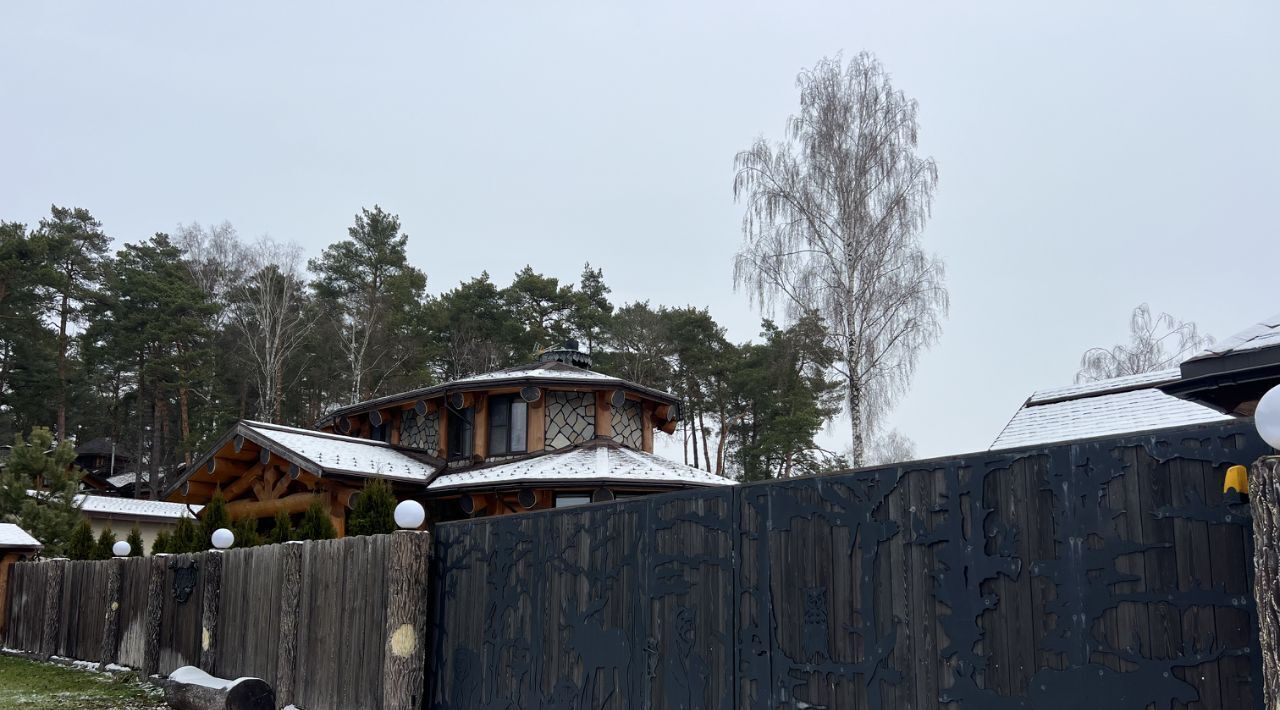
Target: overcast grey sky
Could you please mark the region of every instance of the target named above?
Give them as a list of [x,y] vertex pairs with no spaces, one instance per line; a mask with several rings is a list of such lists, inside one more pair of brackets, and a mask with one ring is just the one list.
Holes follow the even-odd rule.
[[360,207],[378,203],[401,216],[412,258],[436,293],[485,270],[503,283],[523,265],[573,281],[586,260],[603,268],[615,300],[706,306],[738,341],[756,336],[760,316],[732,286],[731,257],[740,243],[740,208],[731,197],[732,157],[759,135],[777,138],[797,104],[794,75],[824,55],[872,50],[920,107],[923,151],[936,157],[941,179],[925,242],[946,260],[953,306],[941,343],[923,357],[911,391],[889,419],[931,456],[985,448],[1032,389],[1070,383],[1082,350],[1123,340],[1131,307],[1145,300],[1222,338],[1280,309],[1274,270],[1280,258],[1276,211],[1280,198],[1280,3],[763,3],[719,3],[4,3],[0,17],[0,219],[37,222],[53,203],[88,207],[118,241],[135,241],[185,222],[230,220],[246,238],[262,234],[300,243],[311,256],[341,237]]

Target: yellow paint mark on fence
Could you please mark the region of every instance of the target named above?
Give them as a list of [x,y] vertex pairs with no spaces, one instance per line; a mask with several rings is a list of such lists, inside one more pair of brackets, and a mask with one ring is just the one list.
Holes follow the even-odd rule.
[[393,632],[390,640],[391,650],[394,655],[398,657],[405,658],[409,657],[414,651],[416,647],[416,634],[412,624],[403,624]]

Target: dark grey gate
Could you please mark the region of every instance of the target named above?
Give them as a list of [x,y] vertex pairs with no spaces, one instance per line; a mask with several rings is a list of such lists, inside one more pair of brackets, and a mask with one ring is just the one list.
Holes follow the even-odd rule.
[[843,474],[669,495],[588,507],[440,525],[437,530],[429,708],[933,708],[953,703],[965,708],[1260,708],[1251,644],[1255,622],[1249,586],[1250,530],[1247,506],[1220,493],[1226,465],[1248,463],[1267,451],[1247,423],[1228,423],[1121,438],[974,455]]

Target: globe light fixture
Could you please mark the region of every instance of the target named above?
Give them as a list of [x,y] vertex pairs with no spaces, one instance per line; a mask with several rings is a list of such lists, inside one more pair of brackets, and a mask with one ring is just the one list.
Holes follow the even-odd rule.
[[396,523],[401,529],[413,530],[421,527],[425,519],[425,511],[423,507],[419,502],[412,500],[406,500],[399,503],[395,508],[394,517]]
[[126,541],[118,541],[113,545],[112,550],[113,554],[117,557],[127,557],[131,552],[131,545]]
[[218,549],[223,550],[230,548],[234,543],[235,537],[233,532],[226,528],[219,528],[213,532],[211,537],[213,546]]
[[1280,385],[1277,385],[1264,394],[1256,407],[1254,416],[1255,426],[1262,439],[1274,449],[1280,450]]

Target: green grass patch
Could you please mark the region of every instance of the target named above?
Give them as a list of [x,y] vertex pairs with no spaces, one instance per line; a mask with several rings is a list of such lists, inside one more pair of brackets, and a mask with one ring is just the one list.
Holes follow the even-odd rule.
[[69,668],[49,663],[38,663],[7,655],[0,655],[0,708],[19,708],[25,710],[154,710],[166,708],[159,690],[139,683],[132,674],[114,675]]

